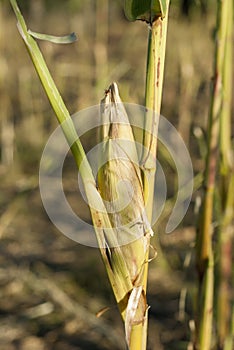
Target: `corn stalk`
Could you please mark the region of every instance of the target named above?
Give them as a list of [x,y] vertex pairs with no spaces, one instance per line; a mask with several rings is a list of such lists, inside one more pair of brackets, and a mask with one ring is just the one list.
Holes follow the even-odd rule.
[[[157,138],[160,111],[161,109],[162,91],[164,71],[165,56],[169,6],[170,0],[149,0],[145,1],[135,0],[125,0],[125,12],[128,19],[132,21],[137,20],[141,20],[146,21],[149,25],[148,47],[146,77],[145,100],[146,111],[145,115],[143,139],[143,150],[141,160],[141,165],[143,172],[142,178],[143,184],[144,198],[146,213],[150,223],[152,219],[153,201],[155,180],[156,164]],[[142,326],[140,325],[132,338],[132,349],[146,349],[147,321]],[[144,265],[143,275],[144,291],[146,296],[148,269],[148,263]],[[149,248],[145,255],[148,261],[149,252]],[[142,347],[136,347],[141,339]]]
[[143,136],[143,153],[141,162],[144,172],[144,195],[145,197],[147,214],[150,220],[152,219],[153,199],[153,193],[155,174],[156,169],[155,164],[157,145],[157,136],[160,112],[161,108],[162,91],[164,71],[165,55],[169,5],[169,1],[166,2],[167,8],[163,18],[158,16],[153,20],[149,30],[148,47],[147,69],[146,74],[146,84],[145,103],[146,107],[145,124],[145,132]]
[[217,18],[216,47],[215,52],[214,75],[208,125],[208,151],[206,161],[206,166],[204,184],[205,189],[197,238],[197,264],[199,277],[198,306],[197,335],[197,343],[196,345],[199,350],[209,350],[211,347],[212,334],[213,312],[214,282],[214,262],[213,255],[212,238],[214,231],[213,223],[214,217],[214,197],[216,182],[216,172],[218,163],[220,128],[220,124],[223,107],[223,74],[225,58],[227,18],[227,7],[229,0],[218,1]]
[[233,0],[227,0],[219,4],[220,11],[224,13],[222,18],[225,22],[225,40],[223,69],[222,73],[223,97],[222,109],[220,119],[220,164],[219,168],[220,174],[220,186],[219,190],[220,206],[220,211],[219,215],[220,221],[220,226],[218,230],[218,241],[217,245],[218,249],[216,271],[217,282],[215,306],[217,318],[217,322],[218,344],[221,349],[229,350],[233,349],[233,334],[231,329],[232,309],[233,308],[231,294],[231,288],[234,287],[232,281],[232,262],[233,256],[232,252],[234,221],[234,172],[233,151],[231,143],[231,117],[232,95],[232,67],[233,25]]

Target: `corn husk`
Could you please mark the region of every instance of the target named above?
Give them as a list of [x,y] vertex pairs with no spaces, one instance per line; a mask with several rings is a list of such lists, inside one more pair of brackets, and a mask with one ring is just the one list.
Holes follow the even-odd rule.
[[[144,322],[148,308],[144,289],[143,276],[144,269],[148,261],[147,254],[149,247],[152,231],[146,215],[141,174],[136,147],[131,126],[129,122],[127,114],[119,96],[117,84],[113,83],[106,92],[104,98],[101,102],[101,109],[102,127],[100,133],[101,154],[100,155],[100,167],[97,182],[99,191],[106,207],[112,228],[112,232],[115,236],[115,240],[125,263],[132,285],[127,295],[125,295],[119,304],[120,311],[125,321],[125,328],[127,343],[130,344],[131,331],[133,326]],[[112,245],[107,234],[106,238],[106,252],[110,265],[114,268],[112,257],[117,247]]]

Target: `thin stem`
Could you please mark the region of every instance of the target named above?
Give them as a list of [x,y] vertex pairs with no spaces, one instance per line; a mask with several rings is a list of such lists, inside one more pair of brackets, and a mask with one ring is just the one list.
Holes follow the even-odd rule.
[[220,121],[220,142],[221,164],[221,171],[224,176],[228,173],[233,165],[232,151],[231,138],[231,122],[232,96],[233,88],[232,90],[233,70],[232,68],[233,62],[233,1],[232,0],[226,0],[222,6],[224,7],[223,11],[225,16],[226,31],[224,59],[223,70],[223,99],[221,116]]
[[163,79],[164,73],[165,56],[167,32],[168,19],[169,5],[169,1],[167,1],[167,10],[164,18],[159,17],[153,22],[149,32],[148,45],[147,72],[146,70],[146,85],[145,100],[146,110],[143,140],[143,152],[141,161],[144,173],[143,177],[144,189],[144,194],[146,206],[146,211],[150,222],[152,218],[153,202],[153,196],[154,182],[156,167],[157,134],[161,107]]
[[[220,153],[221,157],[220,162],[220,198],[221,204],[220,221],[220,227],[218,233],[218,260],[216,268],[217,278],[216,312],[217,316],[217,325],[218,341],[220,348],[224,348],[224,344],[226,344],[228,339],[232,339],[230,324],[231,324],[231,288],[232,262],[233,256],[232,252],[233,234],[234,202],[234,174],[233,151],[231,145],[231,113],[232,91],[232,56],[233,18],[233,0],[226,0],[225,4],[223,4],[225,11],[226,32],[225,53],[223,71],[223,102],[220,120]],[[230,349],[233,347],[230,343]]]
[[205,180],[204,178],[205,190],[203,204],[201,210],[201,219],[197,239],[197,262],[199,277],[199,290],[198,294],[199,298],[198,315],[198,337],[197,341],[199,350],[207,350],[211,348],[212,331],[213,311],[214,277],[213,255],[212,242],[213,227],[212,223],[213,219],[213,214],[214,196],[216,177],[216,171],[218,158],[219,138],[220,117],[222,108],[223,97],[222,90],[222,77],[225,47],[226,23],[224,5],[227,0],[219,1],[217,16],[217,35],[216,42],[214,74],[212,95],[210,109],[208,125],[208,150],[206,162]]
[[[143,137],[143,150],[141,162],[143,170],[143,176],[144,196],[146,208],[146,212],[150,223],[152,219],[153,204],[156,163],[157,138],[159,118],[161,107],[162,91],[164,72],[165,55],[169,7],[169,1],[167,1],[167,10],[164,18],[159,17],[153,22],[149,32],[147,65],[146,76],[146,83],[145,102],[146,108],[145,121],[145,125]],[[144,284],[146,291],[148,270],[148,264],[145,265]]]
[[[154,184],[154,180],[156,168],[155,166],[157,142],[158,120],[160,114],[164,71],[164,67],[166,43],[169,5],[169,0],[168,0],[166,13],[164,18],[159,17],[153,22],[149,32],[148,45],[147,67],[146,76],[146,82],[145,103],[146,107],[145,122],[143,138],[143,151],[141,161],[143,172],[144,197],[147,215],[150,223],[152,219]],[[146,350],[148,318],[148,313],[146,314],[144,323],[135,327],[132,334],[131,339],[130,350]],[[143,274],[144,291],[146,295],[148,269],[148,263],[145,262]],[[148,250],[146,256],[146,261],[148,260],[149,252]]]

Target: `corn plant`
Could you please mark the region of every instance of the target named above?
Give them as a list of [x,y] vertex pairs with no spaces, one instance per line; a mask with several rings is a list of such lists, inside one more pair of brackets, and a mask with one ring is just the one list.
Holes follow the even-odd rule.
[[[142,19],[150,25],[146,86],[146,99],[145,130],[152,130],[148,127],[153,125],[153,132],[143,134],[143,144],[146,150],[142,155],[141,164],[143,171],[143,177],[140,167],[136,166],[132,159],[137,157],[132,130],[128,121],[128,117],[119,96],[117,84],[113,83],[106,92],[105,97],[101,104],[101,113],[103,120],[103,128],[101,134],[103,145],[102,156],[107,155],[107,162],[99,171],[97,184],[94,178],[91,167],[86,157],[83,147],[74,127],[72,120],[47,67],[41,52],[34,38],[59,43],[67,43],[75,41],[75,35],[73,34],[60,38],[38,33],[28,30],[26,24],[17,4],[16,0],[10,0],[13,9],[18,21],[18,28],[43,86],[71,149],[83,182],[99,247],[118,306],[125,325],[125,331],[126,341],[129,349],[140,350],[146,349],[148,307],[146,299],[146,290],[150,240],[152,232],[150,224],[152,213],[155,165],[150,162],[149,154],[156,155],[157,139],[151,135],[156,135],[161,102],[166,36],[169,1],[125,1],[125,8],[126,14],[130,20]],[[128,180],[134,184],[134,194],[129,203],[121,212],[117,210],[115,198],[122,195],[116,191],[116,184],[122,179]],[[125,162],[118,159],[108,159],[111,155],[123,156],[121,152],[121,144],[123,142],[130,142],[130,146],[125,155]],[[111,215],[105,201],[111,203]],[[125,236],[130,243],[126,244]]]

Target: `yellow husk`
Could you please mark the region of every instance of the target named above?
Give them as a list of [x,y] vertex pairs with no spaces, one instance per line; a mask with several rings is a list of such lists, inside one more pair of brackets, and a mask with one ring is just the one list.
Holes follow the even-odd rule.
[[[148,307],[146,301],[143,279],[144,268],[148,262],[147,257],[152,231],[145,212],[145,206],[143,194],[143,188],[136,147],[130,123],[126,112],[119,96],[117,85],[114,82],[107,91],[104,98],[101,103],[101,108],[102,128],[100,137],[101,143],[100,169],[98,173],[98,189],[104,201],[115,238],[116,239],[131,280],[132,285],[127,295],[123,295],[122,300],[117,300],[122,316],[125,321],[125,327],[127,343],[130,344],[131,332],[133,326],[144,322]],[[106,236],[106,252],[110,264],[114,270],[113,252],[115,254],[117,248],[111,244]],[[115,289],[119,285],[113,287],[115,293]]]

